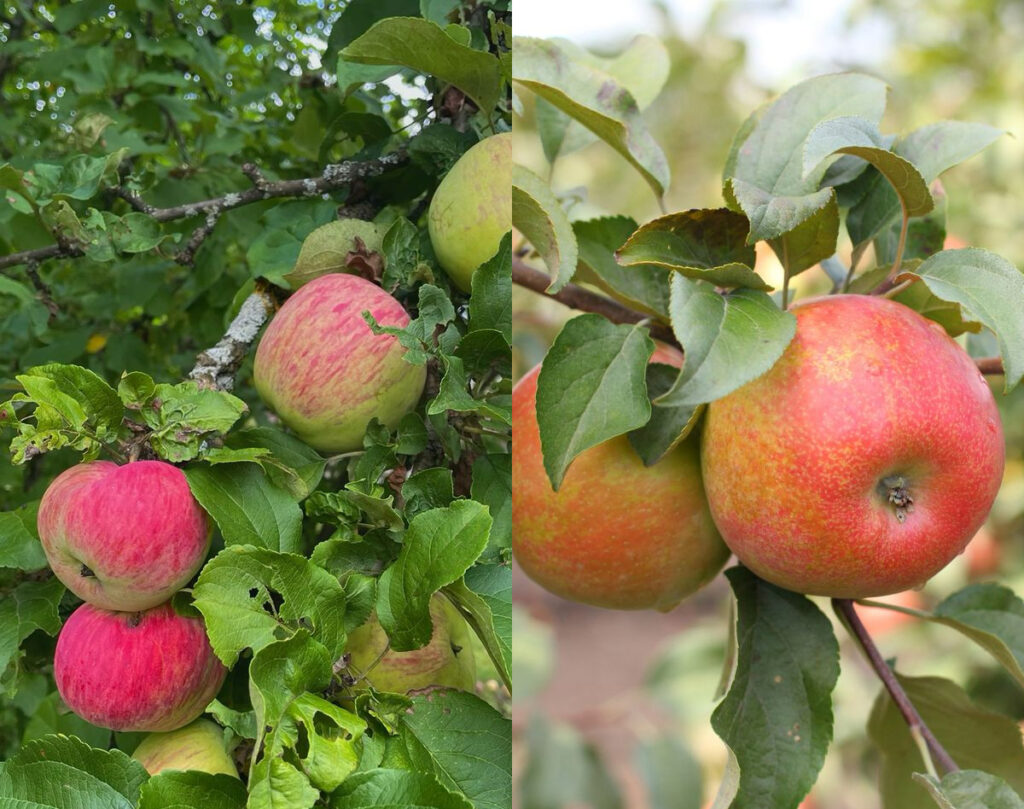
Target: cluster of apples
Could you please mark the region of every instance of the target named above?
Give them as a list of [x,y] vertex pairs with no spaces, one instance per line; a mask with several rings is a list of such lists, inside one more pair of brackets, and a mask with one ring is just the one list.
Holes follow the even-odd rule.
[[[558,492],[553,491],[544,471],[535,408],[538,368],[526,375],[513,390],[514,446],[513,460],[514,552],[524,571],[544,587],[565,598],[608,608],[668,610],[717,575],[731,552],[753,572],[778,586],[805,594],[844,598],[878,597],[921,586],[961,552],[986,519],[1001,483],[1005,451],[999,414],[988,385],[966,352],[935,323],[897,302],[865,295],[835,295],[802,301],[790,308],[797,320],[796,335],[772,370],[708,406],[700,435],[691,436],[659,462],[646,468],[623,436],[589,449],[574,460]],[[661,349],[651,359],[680,366],[682,357]]]
[[177,614],[168,600],[194,576],[206,558],[212,537],[208,517],[193,497],[181,469],[161,461],[138,461],[121,466],[107,461],[93,461],[72,467],[56,477],[43,496],[38,513],[39,535],[50,566],[61,581],[85,602],[72,613],[59,633],[53,671],[61,698],[75,713],[95,725],[119,731],[169,731],[179,729],[200,715],[219,690],[227,671],[212,651],[201,618]]

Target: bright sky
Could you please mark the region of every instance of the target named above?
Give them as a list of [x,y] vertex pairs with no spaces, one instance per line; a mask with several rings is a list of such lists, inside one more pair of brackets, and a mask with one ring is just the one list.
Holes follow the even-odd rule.
[[[726,31],[747,42],[750,72],[765,86],[783,85],[806,75],[808,69],[814,72],[833,72],[853,65],[870,66],[877,64],[890,46],[892,34],[882,17],[869,17],[852,27],[845,22],[851,0],[736,0],[726,5]],[[595,2],[591,0],[515,0],[513,7],[515,35],[543,37],[562,36],[584,45],[610,45],[623,44],[638,33],[661,34],[660,16],[651,0],[616,0],[612,2]],[[716,0],[663,0],[685,36],[692,39],[701,29]]]

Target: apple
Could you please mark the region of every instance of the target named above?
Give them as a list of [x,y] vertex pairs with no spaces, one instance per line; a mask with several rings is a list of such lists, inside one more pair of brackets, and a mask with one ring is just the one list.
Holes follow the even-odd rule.
[[938,325],[895,301],[860,295],[839,295],[810,299],[790,308],[797,320],[796,336],[770,371],[709,406],[704,425],[702,451],[704,478],[711,510],[724,539],[740,561],[758,575],[782,587],[807,594],[846,598],[879,596],[921,586],[959,553],[985,520],[1000,485],[1004,463],[1004,446],[999,414],[988,385],[968,355]]
[[204,719],[199,719],[177,730],[149,734],[139,744],[131,756],[143,765],[151,776],[163,770],[196,770],[212,774],[225,774],[240,777],[225,745],[223,729],[214,722]]
[[60,696],[72,711],[92,724],[118,731],[173,731],[196,719],[216,695],[227,673],[209,645],[202,619],[177,614],[169,602],[140,612],[112,612],[85,603],[76,609],[64,624],[56,644],[54,674]]
[[378,286],[355,275],[332,273],[312,280],[287,299],[266,329],[254,358],[254,383],[264,402],[305,442],[321,452],[336,453],[360,450],[367,425],[375,417],[392,430],[417,403],[425,385],[426,367],[404,362],[405,349],[393,335],[375,335],[361,314],[368,310],[381,326],[405,327],[411,319],[400,303]]
[[188,582],[204,562],[210,546],[211,533],[208,519],[192,494],[182,470],[164,461],[138,461],[121,466],[108,461],[93,461],[66,469],[50,484],[41,501],[38,516],[38,529],[43,548],[53,572],[71,591],[90,604],[108,610],[137,611],[159,605]]
[[[513,553],[525,573],[548,590],[564,598],[606,608],[669,610],[712,579],[722,569],[729,554],[713,524],[704,495],[696,436],[690,436],[657,463],[646,467],[625,436],[619,436],[583,451],[569,466],[560,489],[555,493],[544,470],[535,404],[539,365],[524,376],[513,389]],[[659,347],[650,360],[681,365],[682,359],[677,350]]]
[[428,212],[428,230],[435,254],[440,264],[458,288],[464,292],[470,292],[473,272],[496,253],[502,238],[511,228],[512,190],[512,133],[503,133],[482,140],[464,153],[437,187]]
[[356,680],[353,689],[359,692],[371,685],[378,691],[405,693],[431,687],[449,687],[471,692],[475,689],[476,665],[472,647],[471,630],[457,609],[443,595],[436,593],[430,599],[429,610],[433,626],[433,634],[428,644],[419,649],[403,652],[388,650],[388,636],[374,613],[364,624],[348,634],[346,653],[349,658],[349,671]]

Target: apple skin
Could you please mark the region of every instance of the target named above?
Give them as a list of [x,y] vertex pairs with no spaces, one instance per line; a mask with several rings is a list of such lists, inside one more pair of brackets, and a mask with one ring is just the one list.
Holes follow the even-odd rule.
[[[543,466],[535,403],[539,365],[524,376],[513,389],[513,553],[525,574],[553,593],[567,599],[605,608],[669,610],[708,582],[722,569],[729,555],[711,519],[702,484],[696,436],[689,437],[656,464],[647,468],[625,436],[618,436],[584,451],[572,461],[558,492],[553,491]],[[650,361],[681,365],[681,354],[671,348],[659,347]]]
[[217,693],[226,675],[226,670],[212,650],[201,619],[178,615],[168,602],[149,610],[138,612],[111,612],[84,603],[68,618],[59,635],[55,651],[54,674],[61,699],[80,717],[97,726],[119,731],[171,731],[182,727],[198,717]]
[[476,665],[471,644],[471,630],[456,608],[442,594],[436,594],[430,600],[429,609],[434,629],[430,642],[420,649],[404,652],[388,651],[381,656],[388,644],[388,638],[375,613],[361,626],[348,634],[347,650],[351,674],[360,679],[353,687],[354,691],[363,691],[371,684],[376,690],[402,694],[431,687],[447,687],[474,692],[476,677]]
[[205,561],[211,542],[210,522],[190,491],[185,475],[179,468],[162,461],[138,461],[121,466],[108,461],[93,461],[66,469],[51,483],[42,498],[38,514],[38,528],[42,545],[52,570],[70,590],[85,601],[103,609],[129,611],[144,610],[162,603],[187,583]]
[[404,362],[405,350],[393,335],[374,335],[361,313],[367,309],[381,326],[405,327],[411,319],[400,303],[378,286],[352,274],[326,274],[305,284],[284,303],[267,328],[259,344],[254,361],[254,383],[262,399],[306,443],[325,454],[360,450],[366,426],[375,417],[392,430],[415,406],[423,392],[427,368]]
[[482,140],[464,153],[440,183],[431,202],[428,214],[428,230],[435,254],[440,264],[458,288],[464,292],[470,292],[474,270],[495,255],[503,236],[511,229],[512,144],[511,133],[503,133]]
[[200,719],[174,731],[153,733],[145,737],[131,756],[142,764],[151,776],[163,770],[194,770],[214,774],[227,774],[239,779],[239,774],[224,744],[224,733],[220,725],[205,719]]
[[[1000,484],[1005,461],[1000,418],[989,387],[967,354],[937,325],[901,304],[871,296],[839,295],[806,300],[790,307],[797,320],[796,336],[769,372],[710,405],[704,422],[702,452],[704,478],[711,510],[723,537],[740,561],[769,582],[802,593],[843,598],[873,597],[919,587],[959,554],[986,518]],[[912,511],[890,501],[890,490],[900,476],[912,501]]]

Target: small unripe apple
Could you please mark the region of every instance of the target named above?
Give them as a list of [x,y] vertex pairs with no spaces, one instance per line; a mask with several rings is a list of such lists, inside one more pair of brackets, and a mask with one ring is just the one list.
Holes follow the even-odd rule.
[[223,729],[211,720],[199,719],[177,730],[149,734],[139,744],[131,756],[143,765],[151,776],[163,770],[195,770],[213,774],[227,774],[239,778],[238,771],[225,746]]
[[710,405],[705,419],[702,446],[704,478],[712,513],[725,541],[740,560],[756,574],[784,588],[807,594],[846,598],[872,597],[919,587],[957,556],[985,520],[1000,485],[1004,463],[1004,446],[999,414],[987,383],[965,351],[935,323],[899,303],[872,296],[837,295],[803,301],[790,308],[797,320],[796,336],[769,372]]
[[57,640],[53,672],[61,698],[80,717],[97,726],[119,731],[170,731],[182,727],[198,717],[217,693],[227,673],[209,644],[202,619],[177,615],[169,602],[142,612],[111,612],[84,603],[67,619]]
[[399,652],[388,649],[388,636],[374,613],[362,626],[349,633],[346,651],[349,657],[349,671],[357,680],[352,689],[363,690],[370,684],[379,691],[405,693],[434,686],[449,687],[472,692],[475,686],[476,666],[471,643],[471,630],[456,608],[442,594],[436,594],[430,600],[429,609],[434,628],[432,638],[426,646],[412,651]]
[[470,292],[473,271],[496,254],[502,238],[511,227],[512,144],[510,132],[483,139],[464,153],[440,183],[431,202],[428,215],[428,229],[434,251],[440,264],[458,288],[465,292]]
[[[616,437],[584,451],[570,464],[559,490],[555,493],[544,469],[535,402],[540,365],[524,376],[513,389],[513,551],[520,566],[534,581],[563,598],[607,608],[669,610],[719,573],[729,555],[712,521],[704,495],[696,437],[692,435],[652,466],[646,467],[625,436]],[[679,352],[663,346],[651,357],[652,361],[681,365]]]
[[94,461],[68,468],[51,483],[42,498],[38,514],[38,529],[42,545],[52,570],[71,591],[89,603],[108,610],[137,611],[161,604],[187,583],[202,565],[210,546],[211,533],[207,517],[193,496],[182,470],[164,461],[138,461],[121,466],[107,461]]
[[254,383],[263,400],[297,436],[317,450],[328,453],[360,450],[367,425],[374,417],[391,429],[416,405],[422,393],[426,377],[426,367],[413,365],[404,360],[405,349],[392,334],[375,335],[361,314],[368,310],[381,326],[405,327],[411,320],[399,302],[375,284],[357,276],[335,273],[318,277],[303,286],[285,302],[266,329],[254,358]]

